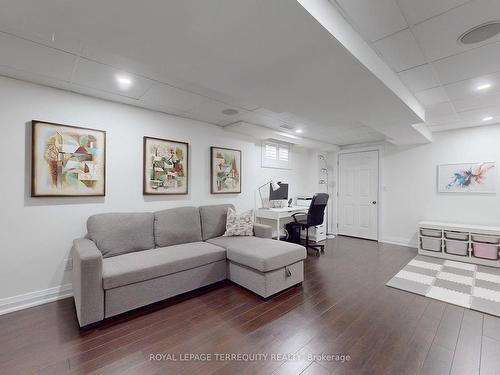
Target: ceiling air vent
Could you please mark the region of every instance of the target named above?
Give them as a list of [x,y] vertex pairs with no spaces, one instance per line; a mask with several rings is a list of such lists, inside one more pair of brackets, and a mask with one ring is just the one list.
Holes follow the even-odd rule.
[[463,44],[473,44],[477,43],[482,42],[491,38],[500,33],[500,21],[492,21],[475,27],[467,31],[458,38],[459,42]]
[[222,114],[227,115],[235,115],[239,113],[236,109],[230,108],[226,109],[225,109],[221,111]]

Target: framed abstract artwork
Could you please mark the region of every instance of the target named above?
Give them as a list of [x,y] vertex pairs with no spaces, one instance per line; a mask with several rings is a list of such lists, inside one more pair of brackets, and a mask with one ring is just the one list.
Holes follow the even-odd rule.
[[106,131],[32,120],[32,160],[31,193],[32,197],[98,196],[105,196]]
[[189,147],[188,143],[171,140],[148,137],[144,137],[143,186],[143,195],[175,195],[188,194],[188,157]]
[[496,162],[475,162],[476,163],[440,164],[438,167],[438,192],[447,193],[496,193],[496,185],[497,181],[496,174]]
[[210,163],[211,173],[211,193],[214,194],[237,193],[241,193],[241,151],[239,150],[217,147],[211,147],[211,159]]

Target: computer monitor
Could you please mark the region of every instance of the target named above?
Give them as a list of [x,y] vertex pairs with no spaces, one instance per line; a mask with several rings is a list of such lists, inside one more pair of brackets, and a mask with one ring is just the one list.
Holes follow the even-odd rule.
[[288,200],[288,185],[289,184],[285,183],[278,182],[278,185],[281,187],[273,192],[272,186],[270,186],[270,195],[269,197],[270,201],[275,200]]

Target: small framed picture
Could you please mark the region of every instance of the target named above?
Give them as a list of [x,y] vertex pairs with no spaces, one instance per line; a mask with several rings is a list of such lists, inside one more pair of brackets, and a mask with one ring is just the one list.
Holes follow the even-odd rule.
[[72,197],[105,196],[106,136],[106,131],[34,120],[32,120],[32,160],[31,197]]
[[211,193],[214,194],[241,193],[241,151],[239,150],[217,147],[211,147],[211,159],[210,163],[211,173]]
[[188,172],[189,164],[188,160],[189,144],[184,142],[150,137],[144,137],[143,194],[146,195],[175,195],[188,194]]

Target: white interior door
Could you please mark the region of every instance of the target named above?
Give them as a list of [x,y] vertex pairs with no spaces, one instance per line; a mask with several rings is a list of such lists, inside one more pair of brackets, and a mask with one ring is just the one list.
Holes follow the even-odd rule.
[[339,155],[339,198],[338,203],[339,207],[338,230],[339,234],[375,240],[378,240],[378,190],[379,158],[378,151],[367,151],[363,152],[344,153]]

